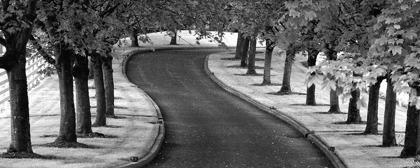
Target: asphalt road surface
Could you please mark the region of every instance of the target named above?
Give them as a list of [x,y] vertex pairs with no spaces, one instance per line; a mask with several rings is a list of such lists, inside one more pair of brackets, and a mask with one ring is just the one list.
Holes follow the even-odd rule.
[[212,53],[224,51],[220,49],[177,49],[137,54],[129,59],[126,72],[129,79],[148,93],[161,109],[165,124],[166,133],[163,145],[158,155],[147,167],[178,167],[182,168],[197,167],[209,167],[214,168],[229,167],[334,167],[328,159],[317,147],[307,140],[296,130],[286,123],[227,92],[220,87],[207,76],[204,70],[204,61],[206,56]]

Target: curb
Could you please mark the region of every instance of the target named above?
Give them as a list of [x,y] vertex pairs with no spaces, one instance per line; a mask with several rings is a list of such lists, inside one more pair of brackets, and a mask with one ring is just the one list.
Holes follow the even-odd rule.
[[[155,158],[159,151],[161,147],[164,140],[165,130],[163,118],[160,109],[157,105],[148,94],[138,87],[138,91],[145,95],[148,101],[154,106],[157,116],[159,126],[158,127],[158,134],[152,146],[146,155],[142,156],[138,158],[138,161],[130,163],[125,165],[119,166],[121,168],[135,168],[142,167],[149,163]],[[139,49],[131,52],[124,56],[123,60],[121,64],[122,72],[122,74],[127,81],[131,83],[127,77],[126,74],[126,67],[127,61],[132,55],[140,53],[153,52],[152,50],[143,50]]]
[[215,82],[220,86],[227,91],[240,98],[245,100],[250,103],[254,105],[258,108],[264,111],[277,117],[286,122],[303,134],[307,139],[313,143],[324,152],[324,154],[328,157],[335,167],[340,168],[345,168],[348,166],[344,162],[342,158],[336,153],[334,147],[330,147],[320,138],[313,131],[309,129],[302,123],[294,119],[290,116],[273,107],[269,107],[259,102],[244,94],[220,81],[214,74],[214,73],[209,70],[208,65],[208,60],[212,54],[206,56],[204,64],[204,69],[208,76]]

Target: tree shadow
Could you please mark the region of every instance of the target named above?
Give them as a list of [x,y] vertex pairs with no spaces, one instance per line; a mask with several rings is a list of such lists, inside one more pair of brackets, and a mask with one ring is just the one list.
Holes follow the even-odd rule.
[[329,104],[318,104],[314,105],[300,104],[289,104],[292,106],[329,106]]
[[243,67],[239,65],[229,65],[231,66],[227,66],[227,68],[236,68],[243,69],[247,69],[247,67]]
[[129,109],[126,107],[118,106],[114,106],[115,109]]
[[241,58],[221,58],[221,60],[232,61],[241,60]]
[[257,74],[259,73],[255,74],[235,74],[233,75],[240,76],[263,76],[263,74]]
[[100,126],[96,125],[92,125],[92,127],[99,127],[112,128],[122,128],[122,126],[110,125]]
[[[231,66],[227,66],[227,68],[233,68],[244,69],[248,69],[248,67],[243,67],[240,65],[229,65]],[[260,66],[255,66],[254,69],[264,69],[264,67]],[[274,68],[270,68],[271,70]]]
[[332,124],[343,125],[357,125],[366,124],[367,122],[366,121],[362,121],[355,123],[348,123],[345,121],[341,121],[337,122],[332,122]]
[[46,147],[63,148],[79,148],[94,149],[98,149],[102,148],[100,146],[90,145],[85,144],[77,142],[65,142],[57,141],[55,142],[43,144],[33,145],[35,146]]
[[94,133],[82,134],[77,134],[77,137],[80,138],[120,138],[117,136],[113,135],[109,135],[96,132],[92,132]]
[[282,86],[282,84],[278,83],[264,84],[259,83],[261,84],[256,83],[258,84],[251,84],[251,86]]
[[34,153],[18,152],[8,152],[0,154],[0,158],[15,159],[35,159],[52,160],[61,160],[65,159],[64,157],[60,157],[52,155],[42,155]]
[[281,96],[286,95],[306,95],[306,93],[294,92],[281,93],[277,92],[268,92],[270,93],[266,93],[272,95],[277,95]]
[[[356,133],[349,133],[345,135],[363,136],[367,136],[372,135],[373,136],[378,135],[382,135],[382,133],[374,133],[376,134],[371,133],[360,132]],[[368,147],[374,147],[377,145],[371,145],[373,146],[367,145],[365,146]],[[380,125],[379,123],[378,125]]]
[[316,112],[314,113],[321,114],[347,114],[349,113],[343,112]]
[[107,115],[107,118],[118,119],[125,119],[128,117],[120,116],[112,115],[111,117],[111,115]]
[[44,135],[38,136],[41,138],[47,138],[56,137],[59,135],[55,134],[46,134],[48,135]]

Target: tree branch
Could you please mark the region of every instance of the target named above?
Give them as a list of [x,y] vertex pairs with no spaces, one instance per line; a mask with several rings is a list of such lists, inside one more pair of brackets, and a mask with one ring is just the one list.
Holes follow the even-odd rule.
[[52,57],[46,52],[35,38],[32,34],[29,38],[29,39],[31,43],[38,52],[44,59],[44,60],[50,64],[54,65],[56,64],[56,60]]

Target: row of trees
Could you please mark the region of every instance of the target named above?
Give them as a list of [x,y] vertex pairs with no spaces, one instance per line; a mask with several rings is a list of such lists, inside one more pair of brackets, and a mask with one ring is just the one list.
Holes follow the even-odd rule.
[[[260,1],[240,1],[230,2],[224,11],[229,13],[229,23],[224,30],[235,30],[239,31],[235,58],[241,59],[241,66],[248,66],[247,74],[254,74],[254,51],[255,43],[248,44],[257,38],[265,40],[266,44],[266,50],[263,85],[270,84],[270,69],[272,49],[276,46],[286,51],[286,57],[282,87],[277,94],[293,94],[290,85],[291,72],[295,53],[304,52],[308,57],[308,65],[310,69],[307,82],[308,86],[306,105],[316,105],[315,94],[315,82],[330,90],[330,113],[341,113],[338,96],[342,95],[344,100],[350,100],[346,124],[361,124],[360,107],[367,105],[368,115],[365,134],[378,134],[378,111],[379,89],[381,82],[385,80],[387,84],[385,115],[383,126],[383,141],[382,146],[396,146],[395,127],[396,93],[401,92],[410,93],[407,115],[405,142],[401,157],[411,157],[419,154],[420,137],[419,126],[420,93],[419,28],[419,22],[417,18],[420,14],[420,2],[416,0],[393,1],[389,0],[356,0],[352,1],[336,0],[327,0],[313,1],[301,0],[283,1],[264,0]],[[319,65],[315,65],[317,56],[321,51],[328,59]],[[361,96],[366,92],[370,97]],[[248,46],[250,53],[247,61]]]
[[[283,81],[279,94],[292,94],[290,79],[295,53],[306,51],[311,72],[308,76],[307,105],[316,105],[314,82],[320,80],[323,86],[330,90],[330,113],[340,113],[338,94],[350,100],[346,124],[361,123],[360,110],[364,97],[359,95],[364,92],[369,92],[366,134],[378,134],[378,108],[379,88],[381,81],[387,80],[388,84],[383,139],[383,146],[396,146],[394,129],[395,103],[395,92],[410,92],[410,104],[407,111],[408,116],[404,149],[400,155],[405,157],[417,155],[420,140],[418,135],[420,98],[419,80],[418,37],[418,19],[420,2],[416,0],[395,1],[387,0],[357,0],[353,1],[335,0],[321,0],[317,1],[297,0],[285,1],[263,0],[258,1],[186,0],[180,1],[168,0],[3,0],[0,3],[1,10],[0,21],[0,44],[6,47],[6,52],[0,59],[0,67],[6,70],[9,78],[12,116],[11,146],[8,151],[32,153],[30,137],[28,98],[25,69],[26,51],[29,42],[47,61],[56,67],[60,82],[61,116],[60,131],[55,144],[59,146],[77,142],[77,132],[87,134],[91,133],[89,96],[87,94],[87,60],[89,56],[94,65],[98,116],[94,124],[99,126],[106,125],[106,115],[113,116],[112,74],[110,53],[113,45],[121,38],[131,36],[134,46],[137,40],[149,41],[146,35],[137,36],[155,31],[172,31],[174,38],[177,29],[194,29],[202,37],[215,37],[216,42],[221,40],[225,31],[238,31],[237,58],[243,66],[247,66],[249,75],[255,74],[255,47],[259,38],[266,42],[266,50],[263,85],[271,84],[270,75],[272,50],[276,46],[286,51],[286,57]],[[315,67],[316,57],[321,51],[327,56],[327,61]],[[73,99],[73,78],[76,85],[76,114]],[[218,38],[207,33],[209,29],[217,31]]]
[[[7,72],[10,92],[11,122],[11,144],[5,155],[21,157],[33,153],[30,132],[30,122],[26,73],[25,68],[27,53],[35,51],[57,70],[59,80],[61,116],[59,133],[55,141],[47,146],[66,147],[73,147],[82,145],[77,142],[77,137],[96,136],[92,131],[92,126],[106,126],[106,117],[114,117],[114,87],[112,73],[112,49],[119,39],[135,35],[133,42],[140,40],[145,42],[150,41],[145,34],[154,31],[169,30],[174,32],[178,29],[189,29],[193,26],[200,30],[204,30],[208,20],[203,14],[208,14],[209,9],[199,5],[198,1],[150,0],[1,0],[0,5],[0,44],[6,48],[6,52],[0,58],[0,67]],[[88,88],[89,66],[89,59],[93,65],[97,107],[97,114],[96,119],[92,125]],[[204,13],[197,13],[191,11],[200,11]],[[143,38],[139,38],[138,34],[142,34]],[[75,84],[76,91],[72,90]],[[207,2],[208,6],[213,3]]]

